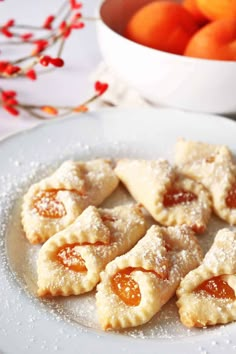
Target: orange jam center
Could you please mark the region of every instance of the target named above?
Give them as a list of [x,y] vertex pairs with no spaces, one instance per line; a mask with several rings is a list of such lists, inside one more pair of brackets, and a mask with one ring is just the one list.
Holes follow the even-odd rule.
[[194,193],[180,189],[170,189],[164,196],[163,203],[164,207],[171,207],[175,205],[184,203],[191,202],[197,199],[197,197]]
[[215,162],[215,157],[211,155],[211,156],[208,157],[204,160],[208,163],[212,163]]
[[50,191],[42,191],[35,197],[34,202],[34,208],[36,209],[40,216],[46,217],[49,218],[60,218],[66,215],[66,211],[64,206],[61,202],[57,200],[57,192],[59,191],[52,190]]
[[227,197],[226,198],[226,203],[227,207],[232,208],[236,208],[236,182],[232,187],[228,193]]
[[204,225],[199,225],[193,224],[192,226],[191,224],[191,229],[196,233],[200,234],[205,232],[206,228]]
[[65,266],[65,267],[77,272],[86,272],[87,270],[84,259],[76,252],[75,247],[80,245],[81,244],[73,243],[75,244],[65,245],[60,248],[57,254],[57,258],[59,262]]
[[112,290],[126,305],[131,306],[138,306],[141,300],[141,296],[140,289],[138,284],[132,277],[131,273],[134,271],[140,271],[150,273],[152,273],[161,278],[164,279],[162,276],[151,270],[147,270],[140,267],[135,268],[131,267],[130,267],[123,269],[118,272],[112,277],[111,282],[111,286]]
[[141,300],[141,295],[138,283],[132,278],[131,273],[131,272],[135,270],[135,268],[130,267],[120,271],[113,276],[111,280],[111,284],[112,290],[115,294],[119,296],[120,298],[126,305],[131,306],[138,306]]
[[116,218],[111,216],[112,215],[104,214],[105,215],[101,216],[102,221],[104,222],[108,221],[113,222],[117,220]]
[[217,276],[219,277],[214,277],[210,279],[205,281],[197,287],[195,291],[197,292],[204,291],[206,292],[213,297],[223,299],[235,299],[235,294],[233,289],[229,286],[227,282],[222,279],[221,276]]

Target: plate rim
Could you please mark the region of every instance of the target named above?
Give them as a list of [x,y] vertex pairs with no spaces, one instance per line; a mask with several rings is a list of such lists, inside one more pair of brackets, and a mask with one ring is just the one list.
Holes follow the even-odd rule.
[[84,112],[67,117],[60,117],[55,119],[51,119],[47,121],[39,121],[34,125],[27,128],[24,128],[11,133],[8,133],[0,137],[0,144],[10,139],[20,135],[30,133],[35,130],[43,128],[47,126],[54,125],[62,124],[67,121],[73,120],[88,116],[91,116],[95,114],[99,114],[108,113],[116,111],[122,112],[139,111],[139,110],[146,111],[169,112],[174,114],[177,113],[185,114],[194,116],[198,116],[205,117],[208,119],[226,121],[231,124],[236,124],[236,119],[232,118],[222,115],[211,113],[198,112],[183,110],[175,108],[163,107],[146,106],[139,108],[132,107],[124,108],[110,107]]
[[[46,129],[52,125],[64,124],[64,122],[68,122],[72,120],[81,119],[79,118],[85,119],[89,116],[90,117],[97,116],[96,115],[105,117],[106,113],[120,112],[121,117],[131,111],[135,112],[140,110],[140,108],[120,109],[109,108],[105,109],[102,109],[98,111],[93,111],[82,115],[59,119],[45,123],[40,123],[32,127],[24,129],[20,131],[15,132],[7,136],[0,139],[0,148],[2,144],[13,139],[13,144],[16,138],[23,135],[27,137],[27,134],[34,134],[34,132],[42,129]],[[157,112],[168,112],[174,115],[176,113],[186,115],[191,115],[197,117],[201,116],[214,121],[220,121],[233,126],[236,130],[236,122],[226,117],[216,115],[182,111],[176,109],[162,108],[154,108],[146,107],[141,109],[144,112],[148,111]],[[176,345],[182,347],[183,343],[183,338],[176,338],[168,343],[168,346],[174,349]],[[119,336],[109,333],[108,336],[105,332],[105,334],[98,334],[102,337],[106,338],[108,337],[112,339],[115,344],[120,342],[120,334]],[[82,332],[81,336],[82,335],[90,337],[92,334],[93,340],[96,340],[96,334],[94,330],[87,332]],[[140,338],[126,338],[122,337],[125,342],[140,343]],[[157,343],[155,343],[155,346],[159,345],[161,347],[158,349],[166,349],[166,340],[161,340]],[[184,341],[190,342],[191,347],[193,342],[198,336],[194,336],[185,338],[184,337]],[[146,340],[148,340],[149,344],[157,340],[154,338],[150,338]],[[202,335],[198,335],[201,339]],[[0,150],[0,156],[1,154],[1,148]],[[17,283],[16,286],[20,286]],[[143,338],[141,341],[144,342]],[[130,352],[126,351],[125,353]],[[185,348],[181,348],[182,350]],[[0,297],[1,300],[1,294]],[[1,352],[1,346],[0,349]],[[31,349],[32,352],[32,346]]]

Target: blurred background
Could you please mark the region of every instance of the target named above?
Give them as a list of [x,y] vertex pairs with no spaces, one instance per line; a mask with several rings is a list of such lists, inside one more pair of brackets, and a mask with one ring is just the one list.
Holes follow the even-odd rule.
[[[35,82],[24,78],[5,80],[1,80],[1,86],[8,90],[16,90],[19,96],[23,102],[31,103],[57,105],[74,105],[78,104],[90,96],[93,92],[93,81],[88,78],[93,70],[94,71],[101,60],[101,56],[98,45],[95,31],[96,21],[88,21],[82,30],[74,31],[66,43],[62,56],[65,61],[65,66],[47,73],[42,67],[43,73]],[[36,25],[40,26],[48,15],[55,13],[64,1],[52,0],[41,0],[37,3],[29,0],[7,0],[5,1],[0,1],[0,23],[4,23],[9,19],[15,19],[16,23],[23,24]],[[35,119],[23,113],[20,117],[13,117],[6,112],[0,109],[0,136],[39,123]],[[10,46],[2,44],[5,37],[1,36],[0,55],[1,60],[18,57],[25,54],[27,47],[19,46]],[[83,7],[81,10],[84,16],[96,17],[96,10],[100,0],[83,1]]]

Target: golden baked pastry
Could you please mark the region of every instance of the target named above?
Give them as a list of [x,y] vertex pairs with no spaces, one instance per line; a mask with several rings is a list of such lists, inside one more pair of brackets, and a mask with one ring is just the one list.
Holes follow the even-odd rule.
[[217,155],[219,155],[229,160],[233,159],[232,158],[232,154],[228,147],[224,145],[220,145],[210,144],[196,141],[186,140],[181,138],[176,142],[175,153],[175,163],[179,166],[199,160],[205,159],[210,160]]
[[146,232],[146,226],[144,217],[139,207],[132,205],[114,207],[113,209],[98,209],[94,206],[90,206],[67,228],[51,237],[42,247],[39,253],[37,264],[38,278],[38,295],[43,296],[50,295],[55,296],[60,295],[67,296],[72,294],[76,295],[87,292],[93,289],[100,279],[100,272],[105,268],[106,264],[116,257],[128,251]]
[[183,174],[200,182],[208,189],[211,194],[215,213],[221,218],[231,224],[236,225],[236,166],[233,162],[231,152],[227,147],[207,144],[197,142],[187,141],[181,139],[176,143],[175,156],[175,161],[179,169]]
[[167,226],[187,224],[196,232],[200,233],[204,232],[211,214],[211,200],[209,194],[202,185],[177,173],[175,169],[165,160],[137,160],[123,159],[118,161],[114,171],[127,188],[133,197],[147,209],[154,219],[163,225]]
[[181,282],[177,292],[178,299],[177,304],[179,308],[180,319],[185,326],[190,327],[204,327],[209,325],[222,324],[236,320],[236,232],[229,229],[221,229],[217,234],[212,246],[206,255],[201,265],[197,268],[191,271]]
[[106,266],[105,271],[101,273],[101,281],[97,287],[96,299],[99,322],[104,330],[113,329],[117,329],[141,325],[149,321],[174,294],[179,284],[182,277],[199,265],[202,259],[202,255],[201,250],[192,230],[187,225],[164,228],[155,225],[150,228],[145,236],[138,242],[134,248],[127,253],[115,259]]
[[32,243],[41,243],[45,241],[53,235],[71,224],[82,211],[89,205],[98,205],[111,194],[118,184],[118,179],[114,173],[109,160],[98,159],[86,162],[82,162],[66,161],[50,176],[31,186],[24,197],[22,209],[22,223],[27,239]]

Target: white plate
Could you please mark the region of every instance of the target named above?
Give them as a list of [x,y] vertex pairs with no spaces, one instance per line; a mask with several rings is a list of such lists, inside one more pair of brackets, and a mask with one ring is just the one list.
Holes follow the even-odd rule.
[[[177,312],[173,301],[163,309],[150,325],[122,333],[104,333],[94,326],[96,317],[94,308],[93,295],[62,300],[42,301],[34,297],[35,283],[34,275],[36,246],[30,246],[24,238],[20,224],[20,209],[21,197],[30,184],[48,173],[54,167],[62,161],[69,158],[86,159],[102,156],[152,158],[164,157],[171,158],[173,147],[177,138],[181,136],[186,138],[220,144],[226,144],[236,153],[235,139],[236,135],[236,124],[232,121],[219,117],[162,109],[156,110],[148,108],[141,110],[107,110],[49,123],[10,137],[0,142],[0,164],[1,168],[0,185],[0,255],[1,259],[0,270],[0,352],[5,354],[52,353],[120,354],[125,353],[141,354],[166,353],[185,354],[222,353],[226,351],[230,354],[236,352],[236,324],[201,330],[187,330],[179,322],[176,316]],[[221,227],[219,222],[213,221],[208,232],[211,241],[217,227]],[[161,325],[159,318],[163,320]]]

